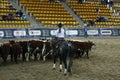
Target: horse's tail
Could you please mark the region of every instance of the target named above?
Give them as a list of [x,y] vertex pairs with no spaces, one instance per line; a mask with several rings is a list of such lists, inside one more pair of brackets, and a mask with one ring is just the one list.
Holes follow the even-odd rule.
[[73,48],[72,44],[68,43],[68,48],[69,58],[71,58],[72,60],[73,56]]
[[69,45],[68,43],[68,51],[67,64],[67,68],[69,73],[71,74],[71,70],[73,61],[72,58],[73,60],[73,49],[72,45]]

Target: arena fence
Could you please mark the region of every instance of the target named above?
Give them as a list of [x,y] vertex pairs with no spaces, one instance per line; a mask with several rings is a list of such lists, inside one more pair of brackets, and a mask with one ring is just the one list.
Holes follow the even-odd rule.
[[[18,28],[20,29],[15,28],[13,29],[0,29],[0,39],[8,39],[23,38],[48,38],[54,36],[55,30],[57,29],[53,28]],[[65,28],[66,32],[66,37],[84,37],[95,36],[99,36],[97,37],[102,36],[120,36],[120,28]]]

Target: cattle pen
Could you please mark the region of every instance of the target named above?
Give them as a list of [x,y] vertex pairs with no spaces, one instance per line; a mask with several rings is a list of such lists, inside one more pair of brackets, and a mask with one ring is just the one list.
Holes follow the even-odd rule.
[[[65,76],[59,72],[59,70],[57,67],[56,70],[52,70],[52,66],[53,64],[52,60],[46,60],[46,62],[40,61],[34,61],[26,62],[20,61],[18,64],[12,63],[8,60],[7,65],[4,65],[0,64],[0,80],[120,80],[120,37],[91,37],[85,38],[81,37],[79,38],[72,38],[72,40],[89,41],[87,40],[92,41],[96,44],[96,47],[91,50],[89,56],[90,54],[90,58],[88,60],[87,58],[83,56],[82,58],[74,58],[73,63],[72,71],[72,75],[71,76],[69,75]],[[2,60],[0,57],[0,62],[1,64]],[[1,43],[3,42],[2,40]]]

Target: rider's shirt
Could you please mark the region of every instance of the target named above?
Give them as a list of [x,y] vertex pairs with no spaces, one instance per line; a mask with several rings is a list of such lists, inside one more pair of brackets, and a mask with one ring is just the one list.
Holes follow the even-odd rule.
[[[58,38],[65,38],[65,30],[62,28],[58,28],[55,32],[55,36]],[[61,29],[60,33],[59,30],[59,29]]]

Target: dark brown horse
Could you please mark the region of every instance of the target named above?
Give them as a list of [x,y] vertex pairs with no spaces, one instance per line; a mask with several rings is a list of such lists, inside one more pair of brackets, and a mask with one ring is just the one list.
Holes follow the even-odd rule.
[[73,48],[72,44],[66,41],[62,41],[61,44],[58,44],[57,38],[55,37],[53,37],[51,43],[52,41],[53,54],[54,64],[53,65],[53,69],[55,69],[55,67],[57,55],[60,61],[60,72],[62,69],[62,61],[64,64],[65,70],[64,71],[64,75],[68,74],[67,73],[67,72],[71,74],[72,72],[71,71],[72,65],[73,59],[72,61],[73,55]]

